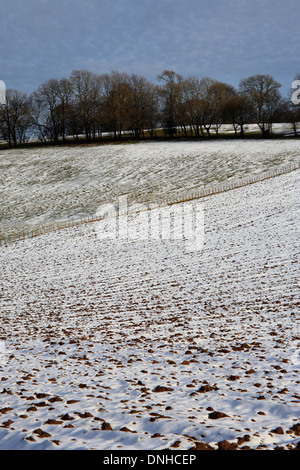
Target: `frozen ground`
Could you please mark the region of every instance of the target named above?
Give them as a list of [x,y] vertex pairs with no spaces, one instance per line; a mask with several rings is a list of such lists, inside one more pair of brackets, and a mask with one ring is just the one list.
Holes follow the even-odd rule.
[[66,220],[93,216],[101,205],[118,201],[119,196],[127,194],[129,205],[151,202],[157,203],[219,182],[238,179],[248,175],[253,176],[299,160],[299,140],[264,140],[188,142],[142,143],[122,145],[116,145],[26,149],[20,150],[0,151],[0,237],[10,234],[17,234],[30,231],[42,225]]
[[[294,449],[300,442],[299,342],[299,170],[259,183],[185,204],[199,213],[204,208],[205,236],[203,249],[188,250],[186,240],[100,240],[105,221],[68,229],[27,240],[0,249],[1,278],[0,283],[2,353],[0,371],[0,449],[200,449],[206,446],[214,448]],[[173,206],[161,211],[162,218],[172,217]],[[154,160],[164,153],[163,146],[154,151]],[[177,158],[183,162],[188,159],[178,151]],[[254,165],[249,154],[246,167]],[[120,155],[128,151],[122,146]],[[170,162],[173,152],[168,148]],[[113,160],[116,148],[111,148]],[[225,162],[232,152],[228,150]]]

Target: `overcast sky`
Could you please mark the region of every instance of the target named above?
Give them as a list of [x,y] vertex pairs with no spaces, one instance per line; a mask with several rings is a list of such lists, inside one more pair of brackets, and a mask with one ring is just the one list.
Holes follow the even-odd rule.
[[29,92],[48,79],[68,77],[74,69],[84,69],[99,73],[108,73],[114,70],[142,75],[152,81],[156,81],[157,75],[165,69],[171,69],[187,77],[193,75],[203,78],[207,76],[238,86],[240,80],[254,74],[270,74],[282,84],[282,94],[286,95],[296,74],[300,72],[300,0],[94,0],[0,0],[0,80],[4,80],[8,88],[15,88]]

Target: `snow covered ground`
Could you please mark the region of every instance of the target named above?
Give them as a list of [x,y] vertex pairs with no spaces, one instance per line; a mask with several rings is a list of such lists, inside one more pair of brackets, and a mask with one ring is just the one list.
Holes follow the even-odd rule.
[[[213,448],[290,449],[299,447],[300,435],[299,351],[299,170],[275,178],[178,206],[204,212],[204,249],[187,250],[186,240],[160,239],[100,240],[106,221],[93,223],[18,242],[0,249],[0,310],[1,320],[0,341],[0,449],[201,449],[209,446]],[[153,146],[153,161],[143,179],[134,169],[142,145],[107,149],[102,168],[103,184],[111,175],[109,162],[132,152],[132,161],[119,169],[118,185],[124,180],[124,191],[137,177],[136,194],[153,180],[151,171],[160,172],[169,192],[189,183],[189,175],[196,174],[195,161],[199,164],[199,185],[217,178],[213,170],[204,177],[200,170],[208,157],[195,158],[199,154],[195,144],[167,146]],[[256,152],[255,163],[247,143],[241,153],[238,170],[229,160],[238,161],[231,142],[224,146],[223,168],[243,176],[246,171],[260,171],[270,160],[286,162],[295,159],[295,151],[282,142],[260,144],[278,146],[278,153]],[[177,187],[160,164],[165,156],[177,171]],[[43,166],[50,172],[46,156],[36,155],[37,179]],[[100,150],[94,149],[86,176],[92,173]],[[179,162],[191,169],[181,182]],[[162,217],[171,218],[172,206],[162,210]],[[78,155],[84,149],[72,149],[68,158]],[[117,189],[106,186],[110,198]],[[57,159],[66,157],[59,148],[56,153]],[[56,191],[65,191],[57,180]],[[27,162],[16,163],[26,171]],[[78,168],[79,160],[75,158],[72,168]],[[36,198],[41,186],[36,182]],[[216,151],[216,166],[221,164]],[[132,173],[126,171],[131,164]]]
[[263,173],[278,167],[299,161],[299,140],[293,139],[260,140],[184,142],[154,142],[120,145],[54,147],[0,151],[0,237],[30,231],[45,224],[93,216],[101,205],[115,203],[121,195],[127,194],[130,205],[152,202],[156,203],[225,181],[230,181]]

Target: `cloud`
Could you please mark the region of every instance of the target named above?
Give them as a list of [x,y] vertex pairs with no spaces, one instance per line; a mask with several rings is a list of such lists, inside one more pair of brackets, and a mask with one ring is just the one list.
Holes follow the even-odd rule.
[[165,68],[171,68],[185,76],[192,75],[208,76],[237,83],[240,78],[260,71],[281,76],[288,82],[299,70],[294,71],[300,37],[297,15],[298,1],[260,0],[216,0],[209,3],[201,0],[112,0],[26,0],[1,0],[2,23],[0,33],[0,53],[1,61],[0,78],[6,81],[7,86],[31,91],[42,82],[52,77],[68,76],[73,69],[89,69],[95,72],[104,73],[116,70],[138,73],[152,80]]

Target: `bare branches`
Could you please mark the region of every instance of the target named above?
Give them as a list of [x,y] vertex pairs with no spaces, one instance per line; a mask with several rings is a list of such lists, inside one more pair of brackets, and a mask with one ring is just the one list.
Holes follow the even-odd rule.
[[135,139],[145,138],[145,130],[152,138],[160,127],[168,137],[172,137],[179,132],[186,137],[212,137],[212,132],[217,135],[222,124],[232,124],[236,136],[244,137],[247,124],[256,123],[263,137],[270,136],[275,119],[283,119],[291,123],[296,136],[299,119],[299,106],[292,106],[290,102],[282,99],[279,90],[281,86],[271,75],[255,75],[241,80],[238,90],[228,84],[208,77],[200,78],[193,76],[186,78],[172,70],[166,69],[158,77],[158,84],[154,84],[142,76],[114,71],[108,74],[98,74],[85,70],[74,70],[68,78],[50,79],[42,84],[29,96],[16,90],[7,90],[7,103],[0,106],[0,137],[8,142],[9,147],[24,142],[29,136],[36,137],[42,141],[56,143],[63,142],[70,138],[78,140],[80,136],[87,142],[101,140],[105,134],[119,140],[125,133]]

